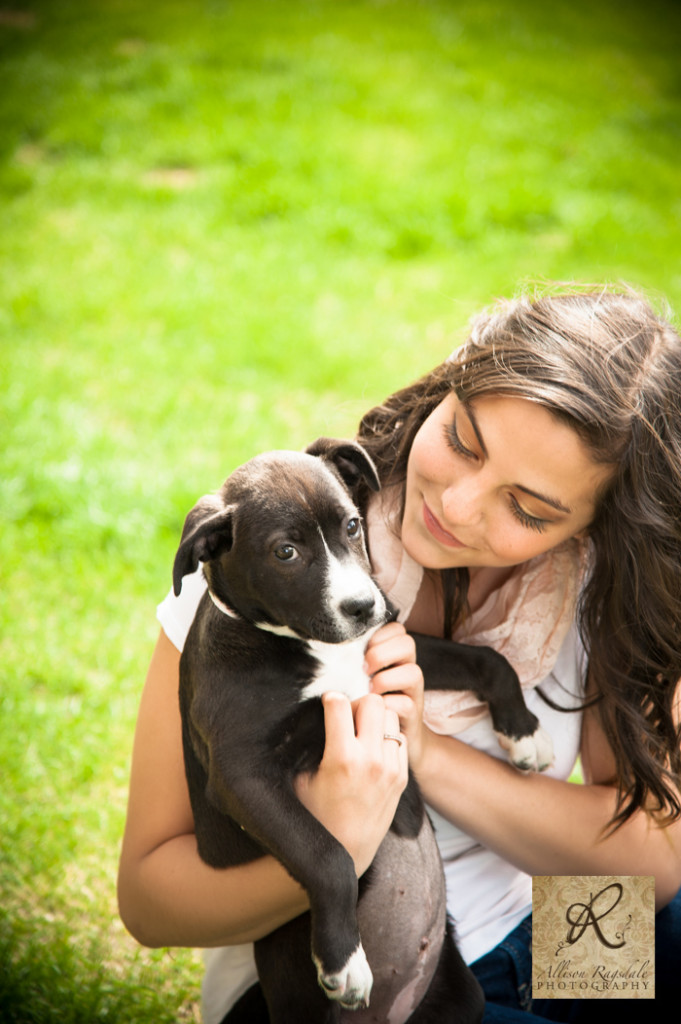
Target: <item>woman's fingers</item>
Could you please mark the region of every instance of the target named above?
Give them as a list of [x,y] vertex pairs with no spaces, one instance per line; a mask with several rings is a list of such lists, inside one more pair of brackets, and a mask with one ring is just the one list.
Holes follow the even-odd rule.
[[[359,874],[367,868],[392,821],[399,799],[408,779],[407,746],[400,735],[398,715],[376,694],[368,694],[353,705],[340,693],[326,693],[323,698],[326,733],[324,754],[317,772],[299,776],[296,781],[296,792],[303,803],[349,850]],[[401,743],[385,736],[399,736]]]
[[398,717],[402,734],[406,737],[413,766],[421,757],[423,746],[423,718],[424,686],[423,675],[416,661],[416,650],[414,641],[406,632],[404,626],[398,623],[391,623],[376,632],[367,647],[365,658],[365,666],[370,675],[372,692],[381,695],[387,709],[395,713]]
[[408,755],[406,742],[401,730],[399,717],[395,710],[387,706],[386,701],[377,694],[370,694],[358,702],[355,717],[358,741],[365,744],[368,757],[374,757],[377,774],[388,771],[394,773],[395,779],[406,785],[408,766]]
[[338,770],[353,771],[370,770],[373,763],[381,772],[387,752],[391,757],[395,750],[385,751],[386,736],[399,737],[400,743],[389,741],[399,749],[403,746],[404,738],[401,734],[399,714],[387,704],[385,699],[377,694],[369,694],[351,704],[343,694],[330,692],[323,696],[323,700],[326,736],[323,763],[327,767],[333,767]]
[[376,632],[369,642],[365,654],[365,665],[367,672],[371,676],[393,666],[410,663],[415,664],[416,660],[416,650],[414,640],[406,631],[402,624],[394,622],[386,625]]
[[372,680],[372,691],[383,694],[401,691],[408,694],[419,706],[422,700],[423,682],[422,672],[416,663],[416,651],[413,639],[400,623],[390,623],[377,632],[368,645],[365,655],[365,667]]
[[331,753],[338,757],[347,756],[351,751],[356,738],[352,704],[344,694],[333,692],[327,692],[322,699],[324,710],[325,731],[326,735],[324,757]]
[[399,722],[396,713],[387,707],[382,697],[376,693],[371,693],[354,703],[355,727],[357,738],[360,742],[366,742],[368,746],[375,745],[381,741],[384,733],[391,730],[399,732]]

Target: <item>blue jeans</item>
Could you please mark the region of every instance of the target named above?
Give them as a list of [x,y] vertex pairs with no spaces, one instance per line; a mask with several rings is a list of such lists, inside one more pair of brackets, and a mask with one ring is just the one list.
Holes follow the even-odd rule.
[[[532,1022],[555,1021],[571,1024],[601,1024],[604,1018],[603,1001],[599,999],[583,1000],[560,999],[548,1000],[532,1000],[531,916],[529,916],[496,947],[471,965],[484,991],[487,1003],[482,1024],[528,1024]],[[636,1009],[653,1024],[662,1019],[660,1008],[667,1002],[678,1008],[681,991],[681,890],[672,902],[656,915],[656,970],[655,1001],[616,1000],[617,1016],[623,1018],[626,1011]]]

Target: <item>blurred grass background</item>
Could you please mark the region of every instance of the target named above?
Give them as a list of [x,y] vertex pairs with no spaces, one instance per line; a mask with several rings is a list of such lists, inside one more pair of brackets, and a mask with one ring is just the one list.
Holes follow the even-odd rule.
[[0,673],[0,1020],[4,1022],[198,1020],[199,963],[191,951],[140,951],[117,920],[114,886],[137,701],[157,628],[153,609],[169,586],[172,559],[185,513],[199,495],[218,486],[233,466],[263,448],[302,446],[321,433],[351,435],[362,410],[433,365],[463,338],[470,313],[523,282],[539,280],[626,281],[681,304],[681,9],[675,2],[622,0],[250,0],[98,0],[0,0]]

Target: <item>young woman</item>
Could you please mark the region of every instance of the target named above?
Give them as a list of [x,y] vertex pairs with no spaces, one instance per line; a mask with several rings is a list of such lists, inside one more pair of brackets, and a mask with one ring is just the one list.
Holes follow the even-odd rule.
[[[487,1020],[529,1020],[531,875],[536,874],[653,874],[668,943],[680,942],[674,898],[681,885],[680,711],[681,649],[681,341],[673,329],[636,295],[603,291],[509,301],[475,319],[468,342],[431,373],[366,414],[358,436],[376,461],[384,489],[364,507],[371,558],[380,584],[401,610],[400,621],[377,632],[366,654],[373,692],[353,708],[338,694],[325,697],[327,740],[321,770],[297,784],[301,799],[349,849],[360,875],[369,865],[391,821],[406,775],[406,753],[433,813],[447,877],[448,901],[463,951],[487,990]],[[134,748],[128,818],[120,865],[120,911],[130,931],[144,944],[211,947],[204,995],[206,1023],[214,1024],[255,980],[250,942],[306,909],[305,894],[272,857],[217,873],[198,860],[183,769],[177,696],[178,655],[204,583],[187,577],[180,599],[168,598],[159,609],[162,631],[143,693]],[[555,765],[544,774],[523,775],[506,764],[484,709],[471,695],[425,694],[406,629],[494,646],[517,668],[529,705],[555,741]],[[584,1010],[568,1000],[533,1006],[535,1016]],[[567,782],[580,753],[585,784]],[[383,739],[398,726],[408,741],[400,747]]]

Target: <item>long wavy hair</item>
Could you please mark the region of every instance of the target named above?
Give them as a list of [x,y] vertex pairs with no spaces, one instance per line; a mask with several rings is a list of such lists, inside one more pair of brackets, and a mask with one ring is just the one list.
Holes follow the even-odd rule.
[[[589,529],[592,552],[590,572],[579,601],[578,623],[588,659],[588,691],[596,695],[601,721],[615,758],[618,801],[612,825],[620,825],[641,807],[664,822],[680,818],[681,726],[674,725],[673,704],[681,673],[681,340],[668,321],[656,313],[645,299],[631,291],[575,290],[505,301],[475,317],[467,343],[430,373],[368,412],[361,421],[358,438],[376,461],[383,485],[405,484],[408,455],[416,433],[433,410],[452,391],[466,403],[482,395],[516,396],[539,404],[577,433],[595,462],[614,467],[608,484],[596,498],[596,511]],[[445,610],[444,635],[449,635],[467,608],[468,571],[459,569],[440,572]]]

